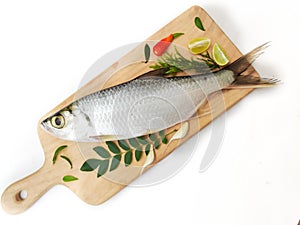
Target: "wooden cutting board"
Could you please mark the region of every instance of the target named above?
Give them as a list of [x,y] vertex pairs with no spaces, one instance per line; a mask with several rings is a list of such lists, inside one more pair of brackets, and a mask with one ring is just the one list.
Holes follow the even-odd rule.
[[[164,158],[179,146],[210,123],[215,118],[250,93],[253,89],[238,89],[223,91],[224,102],[226,107],[214,113],[214,115],[209,115],[189,120],[184,126],[188,126],[188,131],[186,135],[180,139],[172,141],[167,144],[161,143],[158,148],[147,155],[143,153],[139,161],[137,161],[133,152],[133,159],[130,165],[126,166],[122,163],[112,172],[107,171],[103,176],[97,178],[97,169],[91,172],[81,171],[85,161],[91,158],[97,159],[100,157],[93,149],[98,146],[102,146],[106,149],[108,149],[107,143],[77,143],[58,139],[47,132],[38,125],[38,132],[42,147],[45,154],[45,161],[43,166],[33,174],[9,186],[4,192],[2,196],[2,206],[8,213],[15,214],[20,213],[26,210],[46,192],[55,185],[60,184],[67,186],[84,201],[93,205],[97,205],[105,201],[120,191],[135,179],[148,169]],[[179,46],[186,48],[188,42],[192,39],[198,37],[209,37],[212,43],[217,42],[226,50],[231,62],[240,57],[241,53],[209,15],[201,8],[197,6],[193,6],[150,37],[142,44],[137,47],[95,78],[40,119],[39,124],[46,118],[52,115],[67,106],[76,99],[93,92],[116,85],[130,80],[150,70],[149,65],[142,62],[135,63],[125,67],[122,67],[137,58],[144,58],[144,49],[145,43],[162,39],[172,33],[183,31],[184,35],[173,41]],[[202,31],[195,26],[194,21],[195,17],[200,17],[206,30]],[[53,163],[53,158],[56,151],[59,147],[64,145],[68,146],[58,154],[55,163]],[[181,129],[182,123],[165,131],[166,133],[171,132],[169,139],[174,135],[173,129]],[[71,176],[78,179],[67,182],[62,179],[67,179]],[[121,162],[123,162],[126,151],[121,148],[122,155]],[[27,196],[23,196],[26,191]]]

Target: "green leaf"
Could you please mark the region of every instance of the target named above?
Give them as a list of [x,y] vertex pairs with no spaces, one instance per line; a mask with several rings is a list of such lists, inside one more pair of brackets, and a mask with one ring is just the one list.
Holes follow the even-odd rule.
[[132,157],[133,157],[132,151],[128,151],[128,153],[127,151],[124,157],[124,162],[126,167],[130,165],[132,161]]
[[168,142],[167,138],[166,137],[165,131],[163,130],[159,132],[159,136],[161,137],[161,140],[163,144],[167,144]]
[[136,148],[140,147],[140,146],[136,139],[135,138],[131,138],[130,140],[129,138],[129,143],[130,143],[132,147]]
[[67,145],[63,145],[63,146],[58,147],[55,152],[52,160],[52,161],[54,165],[57,159],[58,154],[64,149],[67,148]]
[[157,149],[159,148],[160,144],[160,140],[156,140],[154,143],[154,148]]
[[102,160],[100,163],[100,164],[97,175],[98,178],[105,174],[107,172],[109,163],[109,160]]
[[148,62],[150,58],[150,48],[148,44],[146,44],[144,48],[145,59],[145,63],[149,63]]
[[205,30],[202,23],[201,19],[199,17],[195,17],[195,21],[194,19],[195,24],[200,30],[205,31]]
[[92,171],[96,169],[99,165],[101,161],[102,160],[96,159],[90,159],[86,161],[85,161],[83,165],[81,166],[80,170],[86,172]]
[[71,175],[67,175],[63,177],[63,181],[66,182],[70,182],[78,180],[78,178]]
[[112,159],[110,167],[110,170],[108,171],[113,171],[114,170],[119,166],[121,159],[121,155],[115,155]]
[[121,148],[127,151],[131,149],[130,148],[128,144],[125,140],[118,140],[118,143]]
[[137,137],[137,141],[138,140],[140,144],[144,145],[148,144],[148,142],[145,138],[141,136],[142,137]]
[[173,39],[175,39],[185,34],[183,33],[174,33],[173,35]]
[[104,148],[100,146],[98,146],[92,149],[101,157],[107,159],[105,158],[110,158],[111,156],[108,151]]
[[154,143],[157,139],[156,135],[154,134],[150,134],[149,137]]
[[120,154],[120,150],[117,145],[113,142],[111,141],[107,141],[106,143],[110,151],[115,154]]
[[163,130],[159,131],[159,136],[163,138],[164,136],[165,138],[165,132],[166,131]]
[[168,141],[166,137],[165,136],[162,140],[163,145],[164,144],[168,144]]
[[67,156],[63,155],[60,156],[60,157],[68,162],[72,170],[73,166],[73,165],[71,161]]
[[137,148],[135,151],[135,158],[137,162],[140,161],[141,157],[143,152],[141,148]]
[[150,154],[150,149],[151,147],[149,143],[147,146],[146,144],[145,151],[146,156],[148,156],[149,152]]

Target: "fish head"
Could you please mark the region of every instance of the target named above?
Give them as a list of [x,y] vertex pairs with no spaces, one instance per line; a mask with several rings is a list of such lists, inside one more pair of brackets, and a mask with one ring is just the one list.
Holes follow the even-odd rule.
[[90,129],[84,129],[89,128],[90,124],[89,117],[85,116],[82,112],[79,112],[79,109],[73,107],[69,107],[60,111],[46,119],[41,123],[42,127],[47,131],[58,138],[70,141],[74,141],[77,142],[81,141],[85,141],[86,137],[89,137]]

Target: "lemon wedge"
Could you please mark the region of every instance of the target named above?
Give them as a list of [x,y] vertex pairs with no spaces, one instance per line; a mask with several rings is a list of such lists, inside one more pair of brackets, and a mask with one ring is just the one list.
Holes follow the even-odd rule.
[[199,37],[201,38],[196,38],[191,40],[188,44],[188,47],[190,51],[194,54],[199,54],[205,51],[210,47],[211,41],[209,38],[203,37]]
[[222,47],[217,43],[215,43],[213,47],[212,53],[213,57],[213,58],[218,65],[223,66],[227,65],[229,63],[229,59],[226,53]]

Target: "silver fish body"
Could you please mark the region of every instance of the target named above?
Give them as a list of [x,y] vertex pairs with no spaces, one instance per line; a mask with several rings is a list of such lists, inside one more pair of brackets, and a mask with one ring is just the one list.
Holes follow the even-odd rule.
[[120,85],[99,91],[84,97],[72,103],[70,106],[43,122],[44,128],[58,137],[62,139],[80,142],[93,142],[101,140],[106,140],[127,139],[159,131],[170,127],[181,122],[188,120],[197,110],[207,97],[211,93],[218,91],[229,85],[235,80],[233,71],[228,70],[222,70],[213,74],[178,77],[167,78],[157,77],[150,77],[138,78]]
[[[57,137],[61,139],[80,142],[91,142],[113,140],[127,139],[144,135],[162,130],[187,120],[192,117],[201,105],[203,105],[207,96],[224,88],[250,88],[269,87],[277,84],[279,80],[272,78],[271,79],[258,77],[246,71],[267,46],[267,43],[256,48],[247,54],[241,57],[225,68],[217,72],[206,74],[190,76],[166,78],[157,76],[153,77],[142,76],[134,80],[106,89],[102,90],[84,97],[78,100],[59,112],[43,121],[42,126],[48,131]],[[153,74],[157,75],[161,71],[155,70]]]

